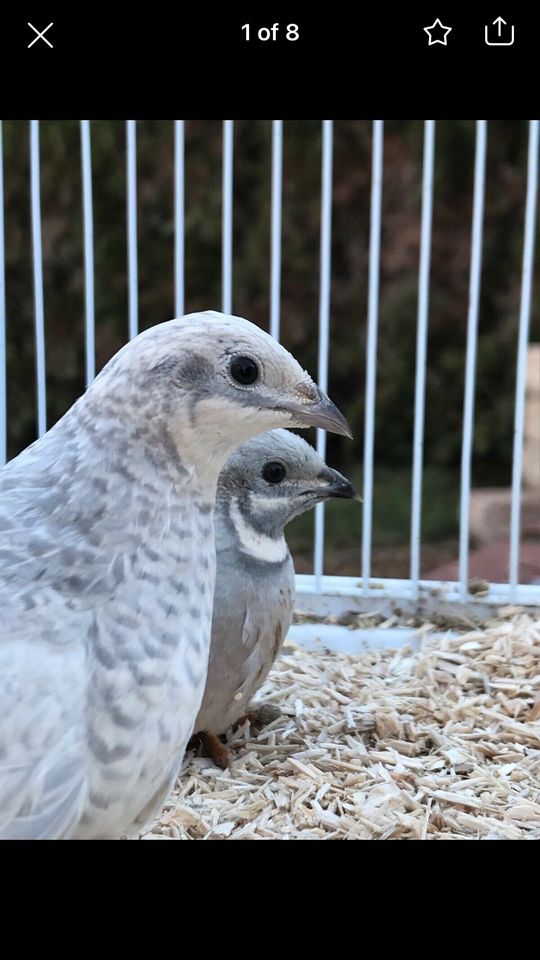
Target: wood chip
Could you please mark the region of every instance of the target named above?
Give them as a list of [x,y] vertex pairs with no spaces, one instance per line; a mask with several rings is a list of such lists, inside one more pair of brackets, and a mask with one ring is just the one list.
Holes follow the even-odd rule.
[[159,820],[152,825],[142,839],[343,839],[540,839],[540,696],[540,623],[519,607],[506,607],[482,630],[476,627],[460,634],[436,635],[423,629],[421,650],[367,650],[359,654],[315,653],[287,645],[256,699],[279,707],[283,715],[256,734],[247,724],[227,736],[233,759],[229,770],[219,770],[207,759],[188,752],[179,781]]

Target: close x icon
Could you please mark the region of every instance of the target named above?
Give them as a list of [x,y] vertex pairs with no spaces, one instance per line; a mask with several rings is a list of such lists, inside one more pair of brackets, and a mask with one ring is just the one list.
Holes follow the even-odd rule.
[[35,35],[27,45],[28,50],[40,41],[41,41],[52,49],[54,44],[45,35],[54,25],[53,21],[43,28],[38,28],[28,21],[27,25]]

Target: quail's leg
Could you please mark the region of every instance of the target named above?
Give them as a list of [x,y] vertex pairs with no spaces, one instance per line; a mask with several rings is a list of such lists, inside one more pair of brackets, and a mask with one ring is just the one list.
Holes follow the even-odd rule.
[[206,755],[219,767],[223,769],[227,769],[230,763],[231,758],[231,754],[229,749],[226,745],[222,743],[218,736],[207,731],[201,731],[196,735],[199,739]]

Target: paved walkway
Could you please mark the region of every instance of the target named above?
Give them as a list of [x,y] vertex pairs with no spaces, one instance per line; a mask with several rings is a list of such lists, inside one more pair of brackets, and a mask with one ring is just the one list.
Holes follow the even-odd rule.
[[[483,579],[497,583],[505,583],[508,579],[508,567],[509,545],[507,541],[497,541],[483,546],[473,551],[470,556],[469,563],[469,577]],[[525,541],[521,546],[520,557],[520,583],[540,583],[540,540]],[[433,568],[421,575],[423,579],[449,580],[454,581],[459,578],[457,560]]]

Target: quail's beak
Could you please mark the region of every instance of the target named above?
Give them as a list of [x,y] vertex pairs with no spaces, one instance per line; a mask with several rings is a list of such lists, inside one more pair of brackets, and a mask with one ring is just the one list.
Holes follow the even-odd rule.
[[297,399],[282,402],[279,408],[290,412],[295,422],[294,426],[313,426],[353,439],[348,422],[341,412],[319,387],[310,382],[301,382],[296,389]]
[[356,490],[347,478],[337,471],[331,468],[326,468],[317,476],[321,483],[320,491],[325,497],[349,499],[353,499],[361,502],[362,499]]

